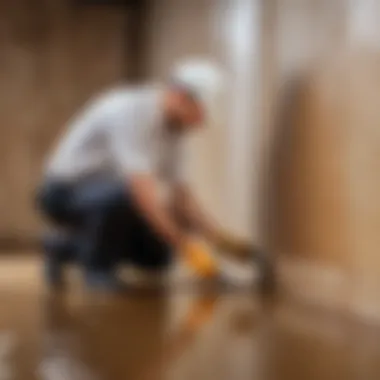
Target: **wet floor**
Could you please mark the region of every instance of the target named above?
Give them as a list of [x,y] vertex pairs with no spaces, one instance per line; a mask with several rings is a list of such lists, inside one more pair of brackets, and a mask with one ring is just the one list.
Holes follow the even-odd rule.
[[54,295],[45,292],[39,279],[40,264],[37,258],[21,258],[14,259],[0,259],[0,379],[55,380],[130,379],[134,380],[181,379],[285,380],[308,379],[323,380],[380,379],[380,329],[374,326],[366,326],[333,314],[290,302],[261,299],[252,293],[235,291],[226,293],[174,292],[168,295],[132,294],[109,297],[84,292],[74,283],[65,293]]

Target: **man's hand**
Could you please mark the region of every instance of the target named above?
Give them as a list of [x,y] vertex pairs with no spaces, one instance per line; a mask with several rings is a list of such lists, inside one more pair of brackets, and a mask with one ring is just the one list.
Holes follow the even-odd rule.
[[212,257],[212,255],[205,244],[195,238],[190,237],[186,239],[185,238],[182,250],[183,255],[186,263],[195,273],[204,278],[210,278],[215,276],[218,274],[219,270],[217,261]]

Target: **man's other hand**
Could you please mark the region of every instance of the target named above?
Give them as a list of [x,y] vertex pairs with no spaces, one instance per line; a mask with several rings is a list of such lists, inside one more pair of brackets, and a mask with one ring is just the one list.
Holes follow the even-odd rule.
[[190,268],[197,274],[201,277],[206,278],[210,278],[218,275],[219,271],[219,266],[217,262],[210,251],[204,243],[200,241],[195,238],[191,237],[186,239],[183,244],[182,251],[185,261]]

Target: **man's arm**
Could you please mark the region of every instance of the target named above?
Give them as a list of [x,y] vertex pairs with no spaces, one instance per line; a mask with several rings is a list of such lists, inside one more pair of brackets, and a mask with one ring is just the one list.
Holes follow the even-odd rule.
[[135,104],[130,104],[130,108],[123,109],[122,115],[129,115],[115,119],[111,133],[110,146],[115,162],[120,173],[125,173],[126,183],[126,191],[130,194],[138,209],[152,227],[173,249],[187,260],[194,270],[203,275],[213,275],[216,271],[216,266],[211,257],[209,258],[203,247],[199,246],[192,238],[184,234],[165,204],[160,201],[158,194],[158,182],[155,177],[155,142],[150,123],[146,123],[145,108]]
[[183,236],[182,232],[170,213],[159,200],[157,194],[157,182],[154,177],[148,174],[133,174],[129,179],[129,184],[133,199],[136,203],[137,208],[141,210],[142,214],[146,217],[151,226],[170,244],[177,248],[179,248],[182,242]]
[[184,184],[177,184],[173,190],[173,196],[174,206],[177,212],[197,231],[204,235],[208,239],[212,241],[216,240],[219,235],[220,228],[204,211],[188,186]]
[[198,273],[203,276],[210,277],[215,275],[218,270],[217,264],[203,247],[185,235],[186,232],[183,233],[173,218],[167,207],[164,207],[157,197],[157,185],[155,180],[151,176],[142,174],[133,174],[130,179],[130,187],[134,201],[153,228],[170,244],[176,249],[178,253],[182,254],[189,265]]

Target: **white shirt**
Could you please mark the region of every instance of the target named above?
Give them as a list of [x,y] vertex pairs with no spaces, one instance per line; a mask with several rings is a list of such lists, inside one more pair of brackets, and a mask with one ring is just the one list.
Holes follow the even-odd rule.
[[162,90],[156,87],[144,87],[140,88],[125,88],[114,90],[96,99],[73,120],[66,135],[62,138],[48,163],[47,175],[59,180],[73,181],[87,176],[102,175],[123,178],[134,172],[149,173],[170,181],[182,180],[183,174],[183,146],[182,138],[177,134],[170,133],[165,124],[163,115],[160,105]]

